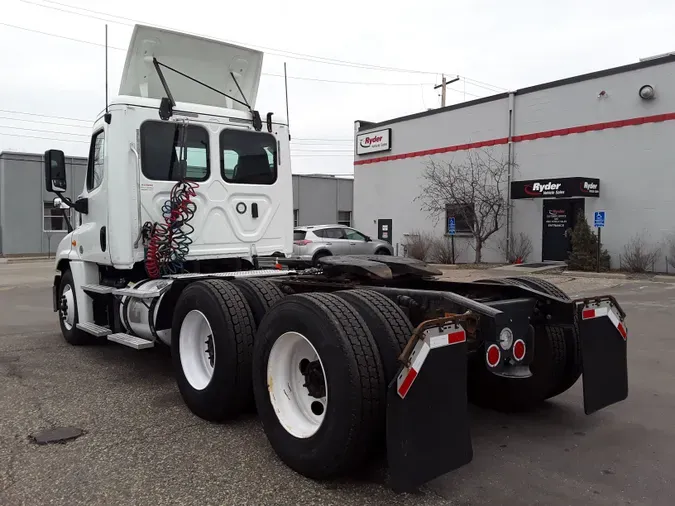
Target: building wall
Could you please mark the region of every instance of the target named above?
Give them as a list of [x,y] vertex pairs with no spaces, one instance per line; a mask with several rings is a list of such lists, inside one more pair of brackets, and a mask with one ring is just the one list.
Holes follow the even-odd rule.
[[[600,198],[585,198],[585,215],[592,227],[594,210],[607,210],[607,221],[602,236],[603,243],[612,256],[612,267],[619,267],[619,257],[632,235],[640,233],[651,243],[664,245],[666,237],[675,232],[672,217],[675,200],[675,151],[671,147],[675,134],[675,58],[669,58],[656,65],[550,86],[544,85],[518,91],[513,94],[514,180],[521,180],[582,176],[600,178]],[[510,101],[508,93],[490,101],[447,109],[433,114],[375,125],[358,133],[392,127],[392,152],[358,157],[355,169],[355,226],[374,235],[377,218],[393,218],[394,242],[404,241],[404,234],[417,229],[442,234],[446,226],[444,220],[436,223],[420,210],[415,198],[420,192],[424,167],[432,156],[435,161],[460,160],[469,152],[463,148],[447,153],[418,156],[361,165],[364,160],[484,141],[497,140],[497,145],[485,148],[504,155],[508,149],[507,143]],[[532,239],[534,250],[530,260],[541,261],[543,199],[513,200],[512,223],[514,233],[524,232]],[[576,133],[557,132],[548,137],[525,140],[518,136],[583,126],[592,125],[591,131]],[[505,229],[494,237],[484,254],[485,261],[504,261],[496,244],[505,237]],[[600,123],[653,117],[662,114],[660,121],[628,126],[616,124],[611,128],[599,127]],[[656,98],[652,101],[639,98],[638,89],[645,84],[655,86]],[[665,270],[665,247],[655,269]],[[473,260],[470,248],[463,260]]]
[[[425,168],[431,159],[439,163],[451,161],[460,163],[466,156],[468,151],[457,151],[448,153],[415,157],[356,166],[354,176],[354,227],[373,237],[377,237],[377,219],[392,219],[392,244],[401,246],[406,243],[407,236],[416,232],[426,232],[440,237],[448,230],[444,215],[436,220],[421,210],[421,189],[425,181],[423,175]],[[476,142],[489,138],[504,137],[508,135],[508,100],[504,98],[444,113],[426,116],[382,127],[392,129],[392,151],[387,153],[379,153],[357,158],[362,159],[390,156]],[[467,236],[456,236],[456,252],[458,261],[474,261],[475,255]],[[492,262],[501,259],[496,246],[499,239],[497,234],[483,248],[483,261]],[[491,148],[495,157],[504,157],[507,153],[506,146],[495,146]]]
[[[2,152],[0,158],[0,254],[7,256],[16,255],[40,255],[55,251],[60,241],[68,232],[45,232],[43,214],[45,202],[51,203],[55,195],[46,192],[44,188],[43,156],[39,155],[22,153]],[[86,159],[67,157],[66,162],[67,174],[69,185],[65,195],[75,200],[83,188],[86,172]]]
[[329,224],[338,222],[338,211],[352,211],[353,191],[353,180],[328,176],[300,175],[293,175],[293,196],[294,208],[298,213],[298,226],[308,225]]

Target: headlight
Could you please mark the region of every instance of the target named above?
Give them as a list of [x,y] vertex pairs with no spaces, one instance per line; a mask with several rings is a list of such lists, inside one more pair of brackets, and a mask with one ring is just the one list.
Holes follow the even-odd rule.
[[499,343],[502,349],[506,350],[510,349],[513,343],[513,333],[510,328],[506,327],[500,332],[499,339]]

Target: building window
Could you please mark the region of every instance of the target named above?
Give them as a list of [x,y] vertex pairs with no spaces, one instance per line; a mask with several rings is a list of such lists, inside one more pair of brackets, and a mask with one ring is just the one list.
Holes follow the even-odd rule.
[[227,129],[222,131],[220,135],[221,171],[222,177],[229,183],[270,185],[275,183],[277,178],[277,142],[273,134]]
[[299,211],[298,209],[294,209],[293,212],[293,219],[294,227],[300,226],[299,225]]
[[[64,218],[63,210],[54,207],[51,202],[43,202],[43,232],[67,232],[67,224]],[[65,209],[66,215],[71,219],[72,214],[69,209]]]
[[102,182],[104,173],[105,141],[105,135],[103,129],[93,135],[90,148],[87,172],[86,181],[88,191],[92,191],[100,186]]
[[351,226],[351,211],[338,211],[338,224],[341,225],[347,226]]
[[446,207],[446,228],[445,232],[449,233],[449,224],[450,218],[455,217],[455,229],[456,233],[471,233],[475,217],[472,206],[460,204],[452,205],[448,204]]
[[[147,121],[141,125],[141,160],[142,172],[148,179],[163,181],[178,181],[180,173],[179,167],[180,157],[180,124],[172,122]],[[186,165],[185,174],[187,180],[203,181],[207,180],[210,174],[209,155],[209,134],[204,128],[196,125],[188,125],[185,145]]]

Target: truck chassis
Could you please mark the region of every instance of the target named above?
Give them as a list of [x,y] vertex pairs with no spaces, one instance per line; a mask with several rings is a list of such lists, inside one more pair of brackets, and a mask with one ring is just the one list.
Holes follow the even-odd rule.
[[64,337],[74,345],[105,339],[141,350],[163,342],[170,344],[179,389],[188,407],[201,418],[214,421],[230,420],[255,403],[268,439],[281,460],[302,475],[323,480],[351,472],[386,449],[391,487],[398,492],[412,491],[428,481],[472,461],[467,401],[502,411],[528,409],[568,389],[583,375],[584,410],[588,414],[627,398],[627,357],[625,313],[611,295],[571,300],[555,286],[538,278],[518,277],[472,282],[451,282],[434,279],[441,273],[421,262],[405,258],[381,256],[324,257],[319,269],[286,261],[288,269],[260,269],[236,272],[175,274],[154,280],[128,280],[114,272],[100,271],[100,283],[81,287],[93,304],[94,322],[78,322],[74,279],[68,265],[62,265],[54,281],[54,311],[58,312]]

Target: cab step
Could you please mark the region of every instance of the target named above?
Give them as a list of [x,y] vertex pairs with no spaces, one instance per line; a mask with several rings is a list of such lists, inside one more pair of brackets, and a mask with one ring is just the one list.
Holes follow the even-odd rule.
[[134,336],[124,333],[117,333],[108,335],[108,340],[138,350],[154,347],[154,342],[149,340]]
[[81,330],[87,333],[96,337],[104,337],[110,335],[112,331],[108,328],[103,326],[98,325],[92,322],[82,322],[76,324],[77,329]]
[[90,293],[101,294],[103,295],[112,293],[114,287],[96,284],[81,285],[84,292]]
[[113,295],[124,297],[124,296],[129,297],[141,299],[151,299],[159,297],[164,291],[160,289],[148,290],[147,291],[130,288],[121,288],[119,289],[115,289],[112,291]]

